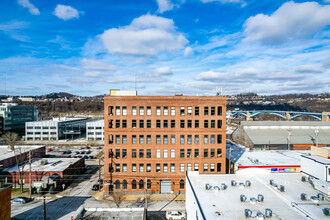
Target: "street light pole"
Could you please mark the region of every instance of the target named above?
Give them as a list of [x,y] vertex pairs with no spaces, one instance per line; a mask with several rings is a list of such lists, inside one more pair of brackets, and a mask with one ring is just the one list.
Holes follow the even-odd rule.
[[46,201],[45,195],[43,195],[43,208],[44,220],[46,220],[46,204],[45,199]]
[[32,191],[32,178],[31,163],[31,149],[29,152],[29,197],[31,201]]

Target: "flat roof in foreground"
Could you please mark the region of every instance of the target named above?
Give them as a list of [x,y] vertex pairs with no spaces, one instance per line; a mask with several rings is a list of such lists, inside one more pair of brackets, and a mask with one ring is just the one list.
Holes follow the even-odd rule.
[[[303,212],[308,213],[308,215],[314,219],[328,219],[322,212],[322,208],[329,208],[329,202],[325,200],[320,202],[318,206],[310,201],[302,201],[300,198],[301,193],[306,193],[309,197],[320,193],[312,187],[310,183],[301,181],[302,174],[298,173],[271,173],[263,169],[252,168],[239,171],[235,174],[211,175],[199,175],[198,172],[189,172],[188,175],[192,185],[206,218],[207,220],[218,219],[246,219],[244,209],[250,209],[254,214],[259,211],[265,214],[265,209],[270,208],[273,213],[272,219],[308,219]],[[247,202],[240,202],[240,195],[245,195],[248,201],[252,197],[258,198],[258,194],[264,195],[264,202],[254,204]],[[225,183],[228,187],[227,189],[218,191],[205,189],[206,184],[213,186],[221,186],[221,183]],[[247,180],[251,181],[251,187],[231,186],[231,180],[234,180],[238,183],[243,183]],[[285,191],[281,192],[269,184],[271,178],[277,185],[284,185]],[[298,208],[291,206],[295,203]],[[220,217],[217,213],[221,213]]]
[[[12,151],[8,150],[8,145],[0,145],[0,161],[4,160],[8,158],[14,157],[15,155],[14,151]],[[15,149],[21,148],[20,152],[24,153],[34,149],[39,149],[37,148],[45,147],[45,145],[18,145],[14,147],[16,148]],[[18,150],[17,152],[19,152]]]

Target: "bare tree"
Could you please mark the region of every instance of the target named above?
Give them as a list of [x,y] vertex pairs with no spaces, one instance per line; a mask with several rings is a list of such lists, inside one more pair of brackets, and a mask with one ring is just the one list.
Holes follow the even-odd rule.
[[118,208],[119,208],[119,207],[121,203],[124,199],[124,195],[123,193],[118,191],[114,191],[112,194],[113,200],[116,204]]
[[9,150],[13,151],[15,156],[16,163],[19,174],[19,179],[21,191],[23,194],[23,186],[24,168],[27,163],[26,162],[27,156],[26,151],[27,153],[27,149],[17,146],[20,140],[19,135],[16,133],[8,132],[3,135],[2,134],[1,140],[5,142],[6,145],[8,145]]

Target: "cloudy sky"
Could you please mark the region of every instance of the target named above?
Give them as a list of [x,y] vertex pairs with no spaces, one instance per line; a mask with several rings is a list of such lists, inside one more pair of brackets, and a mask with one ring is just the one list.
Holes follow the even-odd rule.
[[188,95],[214,95],[217,87],[222,87],[225,95],[249,92],[255,92],[259,94],[312,93],[330,92],[330,0],[307,2],[303,1],[261,0],[124,0],[120,1],[110,0],[2,0],[0,18],[0,94],[19,95],[36,95],[62,91],[84,96],[96,95],[109,93],[109,89],[138,90],[140,95],[172,95],[179,92]]

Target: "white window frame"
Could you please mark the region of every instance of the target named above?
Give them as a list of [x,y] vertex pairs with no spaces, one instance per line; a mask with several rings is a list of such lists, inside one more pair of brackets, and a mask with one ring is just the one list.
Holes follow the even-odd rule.
[[173,105],[171,108],[171,116],[175,116],[175,107]]
[[171,158],[175,158],[175,149],[171,149]]
[[164,149],[163,152],[163,158],[168,158],[168,149]]
[[168,115],[168,106],[164,106],[163,109],[163,115],[166,116]]
[[161,150],[160,149],[156,149],[156,158],[161,158]]

